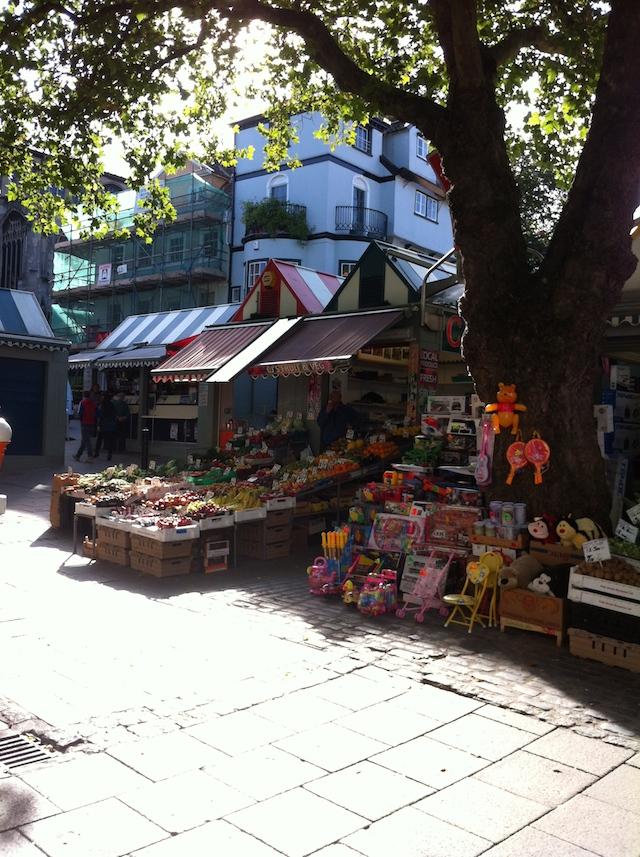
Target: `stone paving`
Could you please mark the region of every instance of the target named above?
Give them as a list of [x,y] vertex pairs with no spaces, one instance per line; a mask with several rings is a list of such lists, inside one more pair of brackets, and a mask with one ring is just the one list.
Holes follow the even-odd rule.
[[314,857],[445,857],[540,855],[547,857],[640,857],[640,676],[572,657],[551,639],[517,632],[447,630],[432,616],[421,626],[394,618],[368,619],[340,604],[313,599],[306,592],[303,569],[308,557],[269,563],[247,562],[225,574],[156,580],[71,555],[69,534],[48,530],[48,473],[21,478],[0,475],[0,491],[9,495],[9,510],[0,523],[0,728],[36,735],[53,750],[51,761],[0,774],[0,854],[10,857],[209,857],[213,855]]

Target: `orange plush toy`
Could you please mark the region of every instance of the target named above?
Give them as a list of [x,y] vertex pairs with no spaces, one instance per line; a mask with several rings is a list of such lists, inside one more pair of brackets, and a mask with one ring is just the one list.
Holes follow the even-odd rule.
[[516,384],[505,385],[504,383],[499,383],[499,387],[497,395],[498,402],[487,405],[485,409],[486,413],[491,414],[492,428],[495,433],[500,433],[501,428],[507,428],[511,427],[511,435],[517,435],[519,428],[519,413],[527,411],[527,407],[517,401],[517,397]]

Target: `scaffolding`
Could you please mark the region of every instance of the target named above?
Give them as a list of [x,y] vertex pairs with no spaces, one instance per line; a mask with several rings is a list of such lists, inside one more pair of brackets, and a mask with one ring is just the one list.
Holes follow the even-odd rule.
[[230,213],[230,197],[226,189],[229,181],[217,171],[194,164],[182,173],[170,176],[160,175],[160,183],[167,187],[177,215],[172,222],[159,224],[150,243],[135,235],[125,240],[114,237],[117,230],[133,226],[135,213],[144,210],[145,194],[127,190],[118,194],[118,213],[110,221],[112,228],[106,239],[82,238],[82,228],[66,227],[55,247],[52,321],[55,333],[79,344],[87,345],[99,341],[129,315],[210,305],[227,300],[228,256],[227,230]]

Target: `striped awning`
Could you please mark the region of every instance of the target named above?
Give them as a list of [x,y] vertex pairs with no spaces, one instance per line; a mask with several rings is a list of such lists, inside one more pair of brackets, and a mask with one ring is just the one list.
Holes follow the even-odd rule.
[[0,344],[31,349],[42,348],[53,350],[66,349],[69,345],[67,340],[56,338],[46,318],[34,293],[27,291],[0,289]]
[[302,306],[306,314],[314,314],[321,313],[329,303],[344,281],[343,277],[275,259],[273,264],[279,271],[284,281]]
[[152,372],[152,377],[156,382],[179,381],[195,382],[204,380],[266,331],[274,322],[229,324],[205,330],[192,342]]
[[[109,367],[152,365],[156,365],[166,357],[166,346],[198,335],[208,326],[227,322],[238,309],[239,304],[226,304],[222,305],[131,316],[126,319],[92,351],[81,352],[70,357],[69,361],[71,368],[82,368],[92,365],[106,367],[108,359]],[[147,356],[141,355],[143,349],[147,349]]]

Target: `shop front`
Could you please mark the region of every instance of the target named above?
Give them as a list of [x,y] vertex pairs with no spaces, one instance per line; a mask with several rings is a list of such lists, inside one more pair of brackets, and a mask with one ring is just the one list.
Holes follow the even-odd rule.
[[66,432],[66,397],[68,342],[55,337],[34,294],[30,292],[2,289],[0,293],[0,414],[12,427],[14,433],[3,464],[3,473],[34,466],[58,467],[63,463]]

